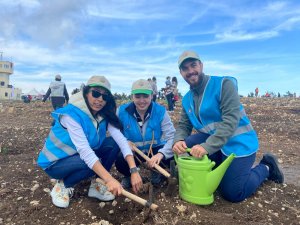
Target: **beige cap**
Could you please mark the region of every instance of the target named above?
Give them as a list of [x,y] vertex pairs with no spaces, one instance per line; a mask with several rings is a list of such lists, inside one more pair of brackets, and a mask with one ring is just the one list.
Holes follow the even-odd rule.
[[152,94],[153,90],[151,85],[150,82],[144,79],[140,79],[136,81],[135,81],[132,86],[132,94],[148,94],[148,95]]
[[56,80],[61,80],[61,77],[58,73],[55,77]]
[[182,62],[183,64],[183,61],[189,58],[196,59],[200,61],[201,61],[199,56],[196,52],[192,51],[184,51],[180,56],[178,62],[178,66],[180,69]]
[[111,91],[111,86],[108,80],[103,76],[92,76],[92,78],[91,76],[87,82],[87,86],[95,87],[96,86],[102,87],[108,90],[109,91]]

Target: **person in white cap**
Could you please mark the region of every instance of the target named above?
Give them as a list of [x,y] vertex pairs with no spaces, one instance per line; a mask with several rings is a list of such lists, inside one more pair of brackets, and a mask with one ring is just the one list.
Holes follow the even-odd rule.
[[[273,180],[278,183],[283,183],[284,176],[274,155],[269,153],[265,154],[260,162],[257,166],[253,166],[259,146],[258,142],[258,138],[244,109],[240,102],[237,87],[237,83],[236,79],[232,77],[210,76],[203,74],[203,65],[197,53],[193,51],[185,51],[179,57],[178,64],[180,72],[185,81],[190,85],[190,91],[183,97],[182,104],[183,108],[181,116],[174,139],[173,151],[177,154],[185,153],[187,148],[191,148],[190,154],[195,157],[200,158],[206,155],[215,162],[217,166],[221,163],[233,152],[236,156],[227,170],[219,186],[219,191],[224,198],[232,202],[238,202],[242,201],[253,194],[265,179]],[[199,133],[191,134],[193,127]]]
[[[124,128],[124,136],[138,148],[150,157],[150,161],[147,163],[150,168],[153,168],[155,164],[159,164],[161,161],[165,165],[169,165],[170,161],[173,157],[172,146],[175,129],[171,120],[164,106],[162,106],[152,101],[153,90],[151,85],[147,80],[141,79],[134,82],[132,86],[132,102],[120,106],[118,110],[118,115]],[[129,168],[120,153],[115,163],[115,164],[118,171],[124,175],[124,177],[121,182],[124,188],[129,188],[132,184],[130,177],[134,174],[138,174],[138,168]],[[164,178],[158,172],[152,171],[151,176],[151,180],[152,184],[157,185],[161,184]],[[138,159],[135,164],[139,165]],[[140,160],[144,161],[145,160],[140,157]]]
[[65,83],[61,81],[61,77],[59,74],[55,76],[55,81],[52,81],[50,84],[49,88],[46,93],[42,101],[45,102],[49,97],[51,94],[51,102],[54,110],[55,110],[64,106],[63,105],[69,101],[69,96],[66,87]]
[[[52,178],[58,180],[51,192],[52,201],[55,206],[65,208],[69,206],[70,198],[75,185],[81,181],[93,177],[98,177],[102,178],[106,186],[96,182],[93,178],[88,192],[88,196],[104,201],[110,201],[114,199],[116,195],[121,195],[122,186],[109,172],[121,148],[122,155],[130,168],[136,167],[131,149],[126,139],[121,132],[122,126],[116,114],[116,104],[111,91],[111,87],[109,81],[103,76],[91,76],[83,90],[71,96],[69,104],[52,112],[52,115],[55,120],[55,125],[51,128],[50,133],[46,140],[43,148],[40,152],[37,161],[38,165]],[[142,186],[142,180],[139,174],[135,174],[131,180],[135,192],[139,191]],[[106,136],[107,130],[111,137]]]

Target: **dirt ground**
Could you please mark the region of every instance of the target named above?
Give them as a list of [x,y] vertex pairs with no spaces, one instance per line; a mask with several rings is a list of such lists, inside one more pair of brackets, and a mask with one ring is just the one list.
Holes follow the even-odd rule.
[[[260,150],[257,155],[257,162],[261,159],[263,153],[268,151],[277,154],[284,171],[286,180],[284,184],[276,184],[267,180],[253,196],[240,203],[230,203],[221,198],[216,191],[214,204],[206,206],[194,205],[181,200],[178,194],[178,190],[175,190],[175,196],[171,197],[165,195],[166,185],[154,189],[154,202],[159,206],[159,210],[152,211],[119,195],[114,202],[102,204],[98,201],[87,197],[87,192],[89,185],[88,181],[78,184],[75,189],[75,194],[71,201],[69,209],[60,209],[52,205],[49,193],[52,187],[50,180],[46,175],[35,163],[37,156],[49,131],[51,120],[49,115],[51,111],[50,103],[33,102],[29,104],[5,101],[0,103],[0,224],[53,224],[70,225],[77,224],[94,225],[115,224],[172,224],[176,225],[207,224],[300,224],[300,142],[299,138],[300,130],[300,99],[286,98],[277,99],[263,98],[241,98],[243,103],[255,129],[258,133],[260,141]],[[180,115],[178,106],[172,117],[175,127]],[[149,193],[140,193],[143,198],[148,199]],[[113,170],[114,176],[121,180],[120,175]]]

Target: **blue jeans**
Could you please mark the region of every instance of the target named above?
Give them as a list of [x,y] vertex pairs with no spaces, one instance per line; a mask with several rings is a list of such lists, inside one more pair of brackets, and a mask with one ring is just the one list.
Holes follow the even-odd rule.
[[[51,177],[55,179],[63,180],[66,188],[71,187],[83,180],[87,179],[95,175],[95,172],[88,167],[84,161],[80,157],[78,153],[69,157],[59,160],[54,164],[44,171]],[[110,170],[113,164],[116,159],[117,155],[120,150],[118,146],[114,140],[110,137],[108,137],[103,142],[99,149],[95,150],[94,149],[95,153],[100,160],[105,169],[108,171]]]
[[[255,161],[256,153],[248,156],[235,158],[230,165],[224,175],[218,188],[218,190],[225,199],[232,202],[238,202],[242,201],[252,195],[266,178],[269,176],[269,173],[266,166],[262,164],[258,164],[258,165],[252,168],[254,161]],[[203,133],[197,133],[186,138],[185,141],[189,148],[197,144],[203,143],[210,136]],[[216,162],[216,167],[222,163],[222,162],[228,157],[221,152],[223,151],[218,151],[213,154],[208,156],[211,160]]]

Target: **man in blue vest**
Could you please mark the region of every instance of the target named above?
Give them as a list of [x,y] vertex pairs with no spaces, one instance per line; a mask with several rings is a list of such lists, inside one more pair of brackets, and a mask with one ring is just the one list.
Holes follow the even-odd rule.
[[[147,163],[150,168],[153,168],[155,164],[162,162],[166,165],[168,165],[173,157],[172,147],[175,129],[169,116],[164,107],[152,101],[152,96],[153,92],[151,84],[147,80],[141,79],[134,82],[132,86],[132,102],[119,106],[118,115],[124,130],[124,136],[138,148],[150,157],[150,161]],[[117,170],[123,174],[124,178],[121,183],[125,189],[130,187],[130,174],[139,172],[137,168],[129,169],[129,168],[121,154],[119,154],[115,163]],[[151,182],[155,185],[159,185],[163,181],[163,177],[156,171],[152,171],[151,176]],[[140,161],[135,161],[138,166]]]
[[[277,159],[274,155],[269,153],[265,154],[260,162],[257,166],[253,166],[257,151],[259,147],[257,135],[253,128],[239,99],[237,88],[237,81],[232,77],[224,77],[208,76],[203,73],[203,65],[197,53],[193,51],[184,51],[179,58],[178,64],[181,75],[190,86],[190,90],[184,97],[182,101],[183,110],[181,116],[174,139],[173,151],[177,154],[181,154],[185,153],[187,148],[191,148],[190,154],[196,157],[200,158],[207,154],[209,158],[216,162],[216,165],[221,164],[232,152],[237,156],[227,170],[219,186],[219,190],[223,197],[232,202],[239,202],[253,194],[263,181],[267,179],[272,180],[278,183],[283,183],[284,179],[283,174],[278,165]],[[191,135],[192,129],[197,130],[196,134]]]

